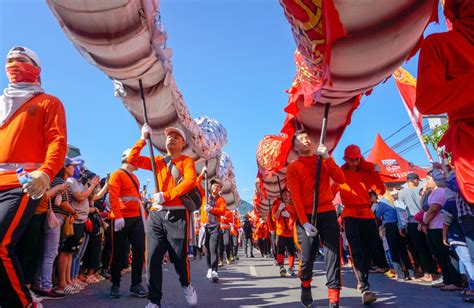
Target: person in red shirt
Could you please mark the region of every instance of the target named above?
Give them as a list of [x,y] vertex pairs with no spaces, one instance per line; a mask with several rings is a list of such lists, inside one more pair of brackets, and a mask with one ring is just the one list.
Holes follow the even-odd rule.
[[[63,166],[67,151],[66,119],[63,104],[56,97],[46,94],[41,86],[40,69],[40,62],[36,53],[25,47],[17,46],[8,51],[5,68],[9,84],[0,97],[0,177],[0,307],[35,307],[40,304],[33,302],[30,292],[25,284],[16,251],[17,244],[34,214],[51,181]],[[19,181],[16,174],[18,167],[29,173],[29,181],[23,185]]]
[[[312,305],[311,283],[313,274],[313,266],[319,246],[320,240],[324,245],[324,249],[329,305],[337,308],[339,304],[339,295],[341,286],[340,249],[340,235],[335,208],[332,202],[335,197],[331,188],[331,181],[341,184],[345,182],[345,176],[341,169],[329,155],[325,146],[320,144],[317,150],[318,155],[314,154],[313,144],[307,132],[301,129],[295,133],[292,140],[293,148],[298,154],[298,158],[289,165],[287,171],[287,186],[290,192],[297,215],[296,231],[298,247],[301,252],[300,274],[301,284],[301,302],[308,307]],[[318,159],[322,159],[321,170],[319,181],[319,188],[316,227],[310,223],[314,205],[316,176]]]
[[[416,90],[416,101],[415,105],[421,114],[447,114],[449,119],[449,127],[439,144],[446,147],[446,151],[451,153],[454,164],[454,168],[461,192],[465,199],[470,203],[474,203],[474,97],[473,93],[474,85],[474,0],[445,0],[445,15],[452,24],[452,30],[447,32],[430,34],[424,41],[421,47],[418,68],[418,78]],[[471,215],[468,225],[474,223],[474,219]]]
[[[277,261],[280,268],[280,276],[285,278],[288,274],[291,278],[295,275],[294,271],[295,251],[296,250],[293,236],[294,232],[294,227],[296,219],[296,212],[291,200],[291,196],[288,190],[284,190],[282,193],[282,200],[278,199],[275,200],[272,207],[272,215],[275,221],[276,227],[277,257]],[[288,251],[288,257],[289,267],[287,272],[284,266],[285,251]]]
[[227,263],[229,266],[232,262],[232,249],[231,228],[232,220],[233,222],[232,212],[226,208],[224,214],[220,216],[220,227],[222,234],[222,238],[220,248],[220,263],[222,267],[223,263],[224,257],[224,251],[227,257],[226,260]]
[[273,256],[274,257],[276,266],[278,264],[277,259],[277,252],[276,231],[276,223],[271,210],[267,213],[267,217],[266,221],[268,226],[269,234],[269,257]]
[[268,226],[266,222],[263,218],[259,218],[257,225],[256,230],[257,245],[260,251],[262,258],[267,258],[268,256],[269,240],[269,233]]
[[232,211],[233,217],[233,222],[231,226],[232,247],[232,256],[234,260],[239,260],[238,254],[239,242],[239,237],[241,230],[241,226],[240,215],[239,211],[236,209]]
[[[162,269],[164,254],[168,252],[179,278],[186,302],[191,306],[197,305],[197,294],[191,283],[190,266],[188,255],[190,227],[190,215],[180,198],[196,187],[196,171],[194,161],[191,157],[183,155],[183,150],[186,144],[186,135],[181,129],[173,127],[165,128],[167,156],[154,156],[155,161],[159,192],[155,193],[153,197],[154,201],[146,222],[147,275],[149,294],[148,298],[150,302],[145,307],[154,308],[161,306],[163,277]],[[141,137],[132,148],[127,162],[141,169],[152,170],[152,165],[150,157],[140,156],[140,152],[146,144],[147,137],[153,130],[145,123],[142,128]],[[182,176],[182,180],[177,183],[170,170],[173,165]]]
[[341,199],[344,206],[342,216],[347,239],[356,277],[360,286],[359,288],[362,293],[362,300],[364,304],[369,304],[377,300],[376,296],[373,292],[369,291],[370,287],[368,280],[371,255],[371,251],[377,251],[376,241],[378,238],[378,229],[376,223],[374,214],[371,209],[371,202],[369,198],[369,191],[373,191],[380,195],[385,194],[385,187],[378,172],[379,167],[372,163],[365,161],[358,146],[354,145],[350,145],[345,149],[344,156],[345,164],[341,167],[345,175],[346,182],[339,187]]
[[130,148],[122,154],[122,164],[121,168],[113,172],[109,179],[109,194],[112,242],[111,280],[112,284],[110,295],[111,298],[121,298],[120,289],[121,273],[128,244],[132,246],[132,278],[130,292],[133,296],[140,297],[145,297],[149,294],[142,285],[142,271],[144,262],[145,244],[144,215],[144,211],[141,196],[139,190],[139,179],[132,173],[139,169],[126,161],[130,152]]

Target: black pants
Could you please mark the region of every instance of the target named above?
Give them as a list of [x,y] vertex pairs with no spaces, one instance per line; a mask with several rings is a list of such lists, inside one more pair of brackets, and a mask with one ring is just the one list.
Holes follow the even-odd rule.
[[[300,280],[307,283],[312,281],[314,262],[319,248],[320,240],[324,247],[326,276],[327,280],[326,286],[330,289],[341,289],[341,283],[340,250],[340,228],[337,219],[336,211],[330,211],[317,214],[317,222],[316,227],[319,233],[317,237],[308,237],[302,225],[298,222],[296,226],[297,240],[301,256],[299,276]],[[308,215],[308,220],[311,221],[311,215]]]
[[265,239],[258,239],[258,243],[257,241],[258,247],[259,249],[262,257],[268,255],[269,243],[269,239],[267,238],[263,238]]
[[20,239],[36,210],[39,204],[40,200],[33,200],[23,193],[22,187],[18,188],[0,191],[0,291],[0,307],[23,307],[32,302],[32,298],[25,284],[23,273],[16,251]]
[[[145,245],[145,238],[143,222],[141,217],[135,217],[131,218],[125,218],[125,225],[123,229],[117,232],[113,232],[112,244],[113,248],[111,267],[111,282],[115,285],[120,285],[121,277],[121,272],[123,268],[125,253],[124,253],[129,245],[131,245],[132,253],[132,277],[131,286],[135,286],[142,283],[142,273],[144,261]],[[114,225],[114,219],[111,222],[112,229]]]
[[217,225],[215,226],[206,226],[205,229],[206,234],[205,245],[207,251],[206,258],[208,269],[212,269],[212,270],[217,272],[218,268],[218,258],[219,238],[220,240],[219,231],[219,226]]
[[248,252],[250,252],[250,256],[253,256],[253,241],[251,233],[250,235],[245,235],[245,243],[244,241],[245,249],[245,255],[248,256],[249,256]]
[[232,235],[232,252],[233,256],[237,256],[238,252],[238,247],[239,249],[238,243],[238,239],[239,235],[238,234],[236,235]]
[[376,224],[374,219],[346,217],[344,220],[344,224],[346,235],[349,245],[349,249],[354,267],[354,272],[360,286],[360,291],[362,292],[370,289],[370,285],[368,281],[370,264],[371,252],[377,249],[376,239],[379,238]]
[[112,248],[112,235],[114,231],[114,227],[109,219],[107,219],[103,221],[109,225],[107,229],[104,233],[104,238],[102,252],[101,258],[101,262],[102,270],[106,271],[109,270],[111,264]]
[[224,260],[224,251],[226,255],[229,260],[232,256],[232,250],[231,243],[232,243],[230,234],[230,230],[222,230],[221,233],[221,240],[219,244],[219,256],[221,260]]
[[83,257],[82,264],[83,268],[86,269],[95,271],[100,268],[101,253],[102,245],[102,233],[98,234],[90,234],[87,247]]
[[191,283],[190,272],[190,266],[188,258],[188,234],[187,230],[189,218],[188,212],[184,209],[179,210],[163,211],[151,211],[147,220],[147,234],[146,238],[147,244],[147,277],[149,293],[149,301],[160,306],[162,297],[162,285],[163,281],[162,264],[164,255],[168,250],[170,260],[173,264],[178,275],[182,287],[187,287]]
[[420,265],[424,273],[431,274],[437,274],[436,264],[433,259],[432,254],[428,246],[427,241],[425,234],[417,229],[419,223],[408,223],[407,232],[408,245],[413,253],[413,257],[416,263]]
[[457,286],[461,286],[461,276],[458,270],[459,268],[459,262],[457,256],[454,251],[450,250],[447,246],[443,244],[442,237],[442,229],[429,229],[427,235],[428,245],[431,251],[436,258],[441,269],[443,277],[443,281],[445,285],[453,284]]
[[400,235],[397,223],[393,222],[394,223],[386,223],[384,226],[385,230],[385,234],[389,247],[392,263],[397,263],[401,266],[404,266],[404,271],[413,270],[413,268],[410,260],[408,254],[407,246],[404,238]]
[[293,267],[292,266],[291,262],[294,262],[295,250],[296,250],[294,240],[292,237],[278,236],[277,237],[277,260],[280,266],[284,266],[284,261],[285,251],[289,252],[288,253],[289,259],[293,257],[293,261],[291,261],[290,262],[290,267]]
[[374,250],[371,250],[370,257],[373,264],[379,268],[387,269],[389,268],[385,255],[385,251],[383,246],[383,242],[379,235],[378,228],[377,224],[375,222],[375,229],[371,229],[371,232],[375,232],[372,237],[374,241]]
[[44,226],[46,218],[46,213],[41,214],[35,214],[30,221],[19,242],[18,243],[16,251],[19,259],[24,276],[25,284],[33,284],[36,272],[43,257],[44,237]]

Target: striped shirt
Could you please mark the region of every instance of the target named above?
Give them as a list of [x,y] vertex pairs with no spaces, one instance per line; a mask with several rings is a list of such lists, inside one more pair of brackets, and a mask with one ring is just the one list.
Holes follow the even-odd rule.
[[[55,199],[54,195],[51,199],[53,211],[56,213],[68,216],[70,213],[65,210],[61,207],[57,205],[54,204]],[[69,202],[69,200],[72,200],[72,195],[69,190],[68,191],[64,191],[61,195],[61,202],[65,202],[65,201]],[[55,186],[63,184],[66,182],[63,178],[59,177],[55,177],[51,185],[51,187],[55,187]]]
[[470,205],[464,198],[461,194],[457,194],[456,198],[456,202],[458,214],[458,218],[460,218],[466,216],[473,216],[473,212],[471,206],[474,206],[474,205]]

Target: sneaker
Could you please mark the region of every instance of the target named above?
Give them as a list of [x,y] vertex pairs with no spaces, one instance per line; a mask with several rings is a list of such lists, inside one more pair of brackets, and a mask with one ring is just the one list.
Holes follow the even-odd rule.
[[111,277],[110,273],[106,270],[102,270],[100,273],[100,275],[106,279],[110,279]]
[[212,281],[212,282],[217,283],[219,279],[218,273],[216,271],[212,271],[211,275]]
[[281,277],[285,277],[287,276],[287,272],[284,266],[280,266],[280,275]]
[[41,303],[43,299],[42,297],[35,293],[31,290],[29,291],[32,298],[33,302]]
[[121,296],[120,290],[119,286],[114,284],[115,285],[112,285],[109,295],[110,298],[120,298]]
[[207,279],[211,279],[212,278],[211,274],[212,276],[212,269],[208,269],[206,277]]
[[440,288],[445,286],[443,280],[443,278],[440,278],[431,282],[431,287],[436,288]]
[[330,302],[329,304],[329,308],[339,308],[339,302]]
[[287,272],[290,277],[295,277],[296,275],[293,268],[288,268]]
[[150,302],[144,307],[147,308],[160,308],[161,306],[162,305],[158,305],[151,302]]
[[229,266],[232,262],[231,258],[227,258],[226,261]]
[[239,259],[239,257],[238,256],[233,257],[236,258],[234,259],[238,261]]
[[42,297],[44,299],[61,299],[65,297],[65,295],[63,294],[61,294],[53,290],[47,291],[42,290],[38,289],[34,289],[33,292],[38,295]]
[[148,292],[141,284],[137,284],[137,285],[131,287],[130,289],[130,293],[131,295],[136,297],[143,298],[148,296]]
[[329,287],[328,291],[329,307],[330,308],[337,308],[339,307],[340,295],[340,290],[336,289],[330,289]]
[[369,305],[377,300],[377,298],[375,294],[373,292],[369,291],[364,291],[362,294],[362,303],[365,305]]
[[223,262],[221,259],[218,263],[219,268],[220,267],[224,266]]
[[255,258],[255,256],[253,254],[249,257],[251,258]]
[[302,304],[306,307],[311,307],[313,302],[311,287],[301,287],[301,300]]
[[188,259],[192,261],[194,260],[194,255],[192,254],[188,254]]
[[183,291],[184,293],[185,299],[189,306],[196,306],[197,304],[197,294],[195,290],[191,284],[190,283],[187,287],[183,287]]

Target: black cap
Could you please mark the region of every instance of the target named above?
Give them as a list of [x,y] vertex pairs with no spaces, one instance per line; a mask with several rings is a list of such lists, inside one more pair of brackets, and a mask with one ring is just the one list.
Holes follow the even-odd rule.
[[217,179],[212,179],[210,182],[211,185],[216,184],[218,184],[222,186],[221,182]]
[[415,173],[409,173],[407,176],[407,181],[418,180],[420,180],[419,175]]

